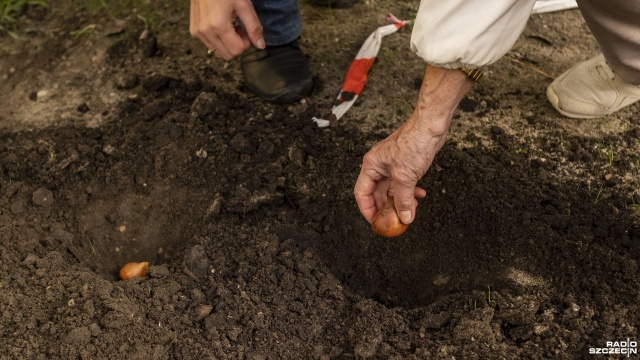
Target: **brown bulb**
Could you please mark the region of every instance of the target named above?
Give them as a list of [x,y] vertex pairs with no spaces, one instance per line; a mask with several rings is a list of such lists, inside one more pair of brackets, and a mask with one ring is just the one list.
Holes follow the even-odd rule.
[[147,271],[149,263],[147,262],[141,262],[139,263],[135,262],[131,262],[124,265],[120,270],[119,275],[122,280],[129,280],[136,277],[142,277],[146,276]]
[[403,224],[397,214],[394,204],[393,196],[388,196],[385,206],[378,211],[374,216],[372,223],[373,230],[379,235],[385,237],[395,237],[400,235],[408,229],[408,224]]

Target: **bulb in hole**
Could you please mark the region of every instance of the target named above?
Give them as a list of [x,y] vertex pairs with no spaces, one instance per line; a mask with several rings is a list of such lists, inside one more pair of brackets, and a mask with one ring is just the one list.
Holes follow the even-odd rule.
[[131,262],[124,265],[120,270],[119,275],[121,279],[125,281],[137,277],[142,277],[146,276],[147,271],[149,263],[147,262]]

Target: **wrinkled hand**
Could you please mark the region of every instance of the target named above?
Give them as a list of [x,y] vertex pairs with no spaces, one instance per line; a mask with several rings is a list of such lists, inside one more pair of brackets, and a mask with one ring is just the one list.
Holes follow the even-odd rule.
[[[190,31],[191,35],[201,40],[209,50],[215,52],[216,56],[228,61],[240,55],[252,45],[261,49],[265,47],[265,42],[263,38],[263,29],[250,0],[191,0],[190,13]],[[238,18],[244,26],[235,26]]]
[[414,220],[417,203],[416,198],[426,197],[426,191],[415,186],[431,165],[435,156],[444,144],[453,113],[464,96],[473,85],[473,81],[462,72],[456,69],[447,69],[427,65],[423,82],[413,114],[402,126],[387,138],[374,146],[364,157],[362,167],[354,189],[354,195],[362,214],[370,224],[378,209],[384,206],[387,196],[394,196],[394,204],[402,222],[407,225]]
[[371,223],[376,212],[385,205],[387,195],[394,196],[394,202],[402,223],[409,224],[414,220],[417,204],[416,198],[426,197],[426,191],[416,186],[417,182],[423,177],[430,166],[436,154],[442,147],[446,138],[445,134],[430,136],[425,134],[414,126],[414,122],[411,119],[387,138],[374,146],[364,157],[362,167],[354,189],[354,194],[360,210],[367,221]]

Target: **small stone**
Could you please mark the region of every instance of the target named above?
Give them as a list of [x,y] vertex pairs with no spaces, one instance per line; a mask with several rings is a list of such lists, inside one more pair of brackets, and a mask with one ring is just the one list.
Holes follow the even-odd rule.
[[36,92],[36,99],[39,101],[43,101],[47,99],[51,96],[51,93],[47,90],[41,90]]
[[115,148],[113,146],[109,145],[105,145],[102,150],[106,155],[111,155],[115,152]]
[[196,316],[196,320],[199,321],[204,319],[208,316],[209,316],[213,308],[211,305],[197,305],[195,309]]
[[209,206],[205,212],[206,216],[215,216],[219,215],[222,207],[222,199],[223,201],[221,194],[217,193]]
[[200,148],[200,149],[196,151],[196,156],[203,159],[206,158],[207,158],[208,154],[206,150],[202,148]]

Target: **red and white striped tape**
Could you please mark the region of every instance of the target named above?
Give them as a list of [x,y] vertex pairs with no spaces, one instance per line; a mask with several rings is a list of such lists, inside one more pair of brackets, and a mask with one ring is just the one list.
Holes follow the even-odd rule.
[[[376,58],[381,46],[382,38],[395,32],[411,21],[397,19],[394,15],[388,14],[387,19],[391,24],[379,27],[367,38],[361,47],[350,67],[347,73],[341,90],[337,98],[338,105],[333,106],[332,111],[336,118],[336,120],[341,118],[353,105],[364,88],[367,79],[367,75]],[[533,13],[541,13],[571,9],[577,7],[575,0],[537,0],[533,9]],[[314,117],[313,120],[320,127],[325,127],[330,125],[330,121]]]
[[[376,58],[381,46],[382,38],[397,31],[410,21],[404,20],[399,20],[393,14],[388,14],[387,19],[391,24],[379,27],[367,38],[359,50],[347,73],[341,90],[337,98],[339,104],[333,106],[332,112],[338,120],[348,111],[355,102],[365,86],[367,75]],[[329,120],[318,119],[314,117],[313,120],[317,123],[319,127],[329,126]]]

